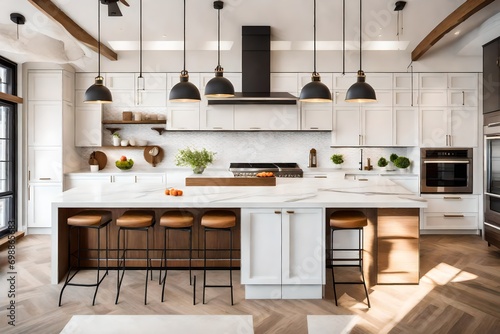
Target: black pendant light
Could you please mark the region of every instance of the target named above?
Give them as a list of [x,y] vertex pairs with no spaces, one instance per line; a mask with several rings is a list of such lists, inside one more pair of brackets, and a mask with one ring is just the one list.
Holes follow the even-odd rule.
[[110,91],[104,84],[104,79],[100,73],[100,59],[101,53],[100,30],[100,10],[101,4],[99,0],[98,1],[98,62],[98,75],[95,79],[95,83],[87,89],[84,95],[84,103],[112,103],[112,95]]
[[234,86],[228,79],[223,77],[223,69],[220,64],[220,10],[223,9],[224,1],[214,1],[213,6],[217,10],[218,14],[218,64],[215,70],[215,77],[210,80],[207,84],[205,88],[205,97],[234,97]]
[[360,41],[359,45],[360,49],[360,64],[359,69],[357,73],[357,82],[352,85],[347,91],[345,101],[348,102],[366,103],[371,102],[376,102],[376,95],[374,90],[369,84],[365,82],[365,75],[362,69],[362,0],[360,0]]
[[169,100],[172,102],[198,102],[201,100],[200,93],[198,89],[193,83],[189,82],[189,76],[188,71],[185,69],[186,57],[186,0],[184,0],[184,23],[183,30],[184,28],[183,53],[183,69],[180,75],[180,82],[175,85],[171,90],[169,96]]
[[305,85],[302,89],[300,95],[299,100],[303,102],[331,102],[332,100],[331,92],[327,86],[321,82],[320,76],[316,69],[316,0],[314,0],[314,64],[314,70],[311,77],[311,82]]

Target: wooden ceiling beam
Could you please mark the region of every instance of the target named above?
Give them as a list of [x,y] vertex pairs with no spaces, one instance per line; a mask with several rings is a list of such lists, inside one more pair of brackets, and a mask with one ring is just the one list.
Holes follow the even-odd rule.
[[486,6],[495,1],[496,0],[468,0],[449,15],[432,30],[417,46],[412,52],[411,55],[412,61],[415,61],[422,57],[431,47],[449,32],[461,23],[474,14]]
[[[39,10],[50,18],[63,26],[71,35],[94,51],[98,53],[98,41],[76,23],[51,1],[49,0],[27,0]],[[101,43],[101,54],[112,61],[116,61],[118,58],[117,53]]]

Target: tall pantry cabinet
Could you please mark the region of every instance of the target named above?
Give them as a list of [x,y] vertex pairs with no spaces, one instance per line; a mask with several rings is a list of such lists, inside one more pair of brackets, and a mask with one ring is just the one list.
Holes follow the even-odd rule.
[[75,159],[74,142],[74,74],[65,70],[52,70],[28,69],[26,79],[27,99],[26,103],[27,123],[27,141],[28,145],[27,164],[27,201],[27,225],[28,233],[51,233],[51,201],[54,196],[61,193],[63,189],[63,173],[73,169],[71,161],[79,162]]
[[500,110],[500,90],[499,86],[500,78],[500,36],[494,40],[488,43],[483,46],[483,113],[487,113]]

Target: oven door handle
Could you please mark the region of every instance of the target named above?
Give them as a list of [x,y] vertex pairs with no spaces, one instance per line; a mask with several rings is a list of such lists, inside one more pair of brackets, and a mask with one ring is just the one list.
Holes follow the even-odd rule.
[[500,126],[500,122],[495,122],[487,124],[487,127],[495,127]]
[[438,163],[449,164],[468,164],[471,162],[467,160],[424,160],[423,163],[426,164]]
[[493,140],[500,139],[500,136],[488,136],[488,134],[485,138],[487,139],[485,140]]
[[500,198],[500,194],[495,194],[487,192],[485,192],[485,195],[488,196],[496,198]]

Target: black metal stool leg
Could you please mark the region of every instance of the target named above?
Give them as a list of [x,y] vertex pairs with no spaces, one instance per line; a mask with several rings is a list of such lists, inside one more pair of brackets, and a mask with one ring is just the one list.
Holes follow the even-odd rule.
[[190,227],[189,230],[189,271],[190,281],[190,285],[192,285],[192,227]]
[[[160,272],[160,276],[159,281],[163,282],[162,283],[162,293],[161,300],[163,303],[164,299],[165,285],[166,281],[167,271],[167,259],[166,252],[167,232],[167,228],[164,228],[164,239],[163,256],[161,260]],[[161,274],[163,262],[165,263],[165,274],[163,278],[162,278]]]
[[233,300],[233,285],[232,266],[232,262],[233,256],[232,258],[233,244],[233,230],[231,229],[229,229],[230,237],[230,265],[230,281],[231,299],[231,305],[234,305]]
[[147,305],[147,297],[148,281],[150,269],[150,263],[151,265],[149,258],[149,227],[145,230],[146,234],[146,267],[147,265],[146,273],[145,292],[144,300],[144,304]]
[[[120,226],[118,230],[118,234],[117,257],[117,294],[115,302],[115,304],[117,304],[119,299],[120,290],[125,271],[125,266],[126,246],[126,239],[125,241],[126,234],[126,230],[123,230],[124,235],[124,246],[123,255],[120,255],[120,235],[122,231],[121,227]],[[120,268],[122,261],[124,266],[120,277]]]
[[205,304],[205,297],[206,279],[206,263],[207,258],[206,237],[206,233],[207,231],[205,227],[204,229],[204,264],[203,283],[203,294],[202,303]]

